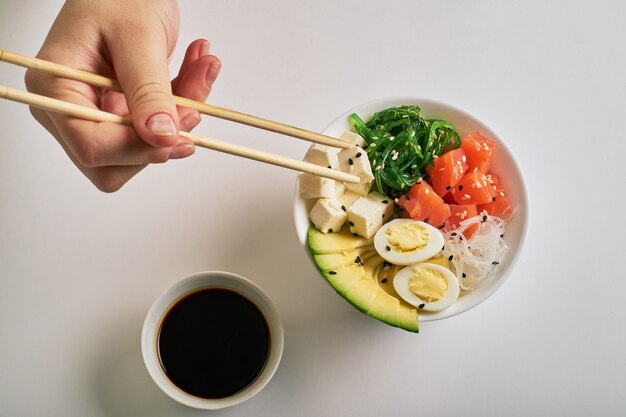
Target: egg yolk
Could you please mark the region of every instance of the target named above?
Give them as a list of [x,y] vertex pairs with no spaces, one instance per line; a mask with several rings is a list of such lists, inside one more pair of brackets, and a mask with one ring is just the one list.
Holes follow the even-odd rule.
[[402,223],[404,224],[390,225],[386,231],[386,236],[390,246],[397,252],[405,253],[410,252],[415,252],[421,250],[427,246],[429,241],[429,231],[424,226],[413,223]]
[[448,284],[446,279],[441,272],[432,269],[422,268],[414,272],[409,281],[409,289],[415,296],[424,301],[429,302],[434,302],[440,300],[444,296],[448,289]]

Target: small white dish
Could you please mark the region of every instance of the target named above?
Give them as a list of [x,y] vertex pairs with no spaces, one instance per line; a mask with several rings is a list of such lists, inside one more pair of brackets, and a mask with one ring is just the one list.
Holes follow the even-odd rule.
[[[284,336],[282,324],[277,312],[272,302],[254,282],[233,273],[219,271],[197,273],[187,277],[176,283],[162,294],[154,303],[147,314],[142,330],[141,341],[142,353],[145,365],[150,375],[160,389],[173,399],[182,404],[195,408],[212,410],[230,407],[241,403],[249,399],[261,391],[271,379],[278,368],[282,355],[284,343]],[[183,391],[170,381],[161,367],[158,351],[158,337],[162,319],[172,305],[186,295],[205,288],[218,288],[231,290],[243,296],[254,303],[265,317],[270,331],[270,351],[264,368],[252,383],[244,389],[227,398],[209,399],[196,397]]]
[[[492,171],[498,174],[507,193],[514,213],[507,223],[505,238],[509,248],[495,278],[477,290],[462,295],[454,305],[442,311],[430,313],[419,312],[420,323],[451,317],[474,308],[488,298],[502,286],[510,274],[518,258],[526,236],[529,222],[529,199],[523,174],[515,157],[506,144],[505,140],[484,122],[466,111],[448,104],[425,98],[411,97],[401,97],[399,98],[385,98],[365,103],[347,111],[332,122],[322,133],[332,137],[337,137],[347,130],[351,129],[348,119],[349,114],[356,113],[367,122],[375,112],[391,107],[403,105],[418,105],[421,109],[421,113],[426,119],[434,118],[446,120],[455,126],[461,138],[470,133],[477,131],[496,143],[496,147],[491,166]],[[311,224],[308,217],[308,213],[315,201],[300,198],[299,181],[296,182],[294,201],[294,220],[298,238],[316,271],[312,255],[307,245],[307,231]]]

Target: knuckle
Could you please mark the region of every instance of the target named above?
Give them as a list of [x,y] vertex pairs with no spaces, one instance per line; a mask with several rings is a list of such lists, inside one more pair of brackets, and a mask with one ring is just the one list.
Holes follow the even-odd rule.
[[140,106],[159,103],[169,103],[171,100],[171,94],[168,93],[168,88],[160,83],[158,82],[147,82],[140,85],[131,92],[129,99],[131,106]]
[[170,151],[169,147],[164,149],[159,149],[152,153],[149,158],[149,163],[160,164],[167,162],[169,159]]
[[103,155],[95,141],[84,141],[78,149],[74,153],[76,158],[80,164],[86,167],[91,168],[98,167],[103,165]]

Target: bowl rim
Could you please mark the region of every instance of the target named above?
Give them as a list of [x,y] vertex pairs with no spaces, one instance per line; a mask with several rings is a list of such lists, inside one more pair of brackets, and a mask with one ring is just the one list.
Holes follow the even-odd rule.
[[[362,108],[380,104],[379,110],[404,104],[416,104],[423,109],[422,104],[426,103],[424,107],[435,106],[446,108],[463,117],[478,122],[483,125],[494,135],[499,147],[504,149],[512,164],[512,168],[519,178],[520,188],[519,192],[523,206],[514,216],[522,216],[518,247],[516,251],[507,256],[508,268],[503,271],[498,271],[496,281],[484,293],[480,299],[463,309],[459,309],[448,314],[438,314],[446,311],[446,310],[433,314],[419,313],[419,323],[441,320],[459,315],[473,309],[487,300],[507,281],[518,262],[524,247],[529,228],[530,218],[530,202],[526,179],[521,168],[518,158],[501,136],[493,127],[471,112],[459,107],[440,100],[418,96],[388,96],[371,100],[354,106],[341,114],[326,125],[322,131],[323,135],[334,125],[342,120],[346,120],[349,115]],[[307,228],[303,231],[298,224],[298,215],[301,205],[301,199],[299,195],[299,177],[296,177],[293,193],[293,218],[296,235],[309,260],[317,272],[317,268],[312,254],[307,245]]]

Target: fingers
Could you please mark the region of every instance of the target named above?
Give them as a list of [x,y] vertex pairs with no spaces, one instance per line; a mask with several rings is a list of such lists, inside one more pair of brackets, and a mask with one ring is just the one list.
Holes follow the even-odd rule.
[[197,59],[210,53],[210,42],[204,39],[199,39],[194,41],[189,45],[187,49],[182,63],[177,76],[173,79],[171,84],[173,92],[177,90],[179,82],[183,78],[185,73],[187,72],[189,68]]
[[126,26],[108,34],[107,45],[109,49],[118,80],[125,94],[134,127],[141,138],[151,145],[158,147],[172,147],[178,140],[179,121],[175,105],[173,101],[168,71],[168,63],[167,36],[159,20],[151,20],[149,24]]
[[[199,57],[194,63],[190,65],[187,71],[180,80],[178,87],[175,91],[176,95],[188,98],[197,101],[204,102],[210,93],[213,84],[217,78],[221,67],[221,63],[218,58],[212,55]],[[193,129],[200,121],[200,114],[195,110],[183,107],[178,107],[181,129],[187,131]]]

